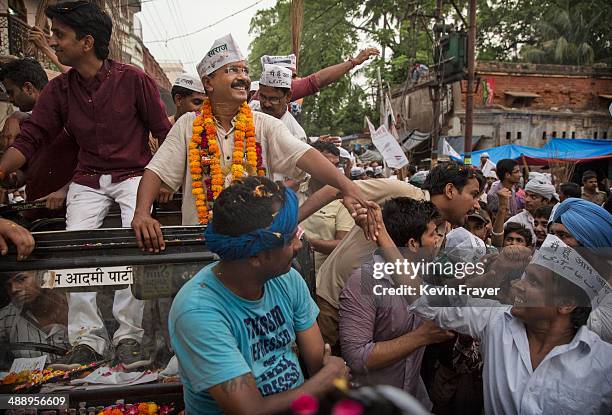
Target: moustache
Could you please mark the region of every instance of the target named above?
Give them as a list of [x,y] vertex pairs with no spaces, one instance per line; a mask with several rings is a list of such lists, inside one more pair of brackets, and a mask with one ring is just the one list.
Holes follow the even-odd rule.
[[246,89],[248,89],[249,85],[248,83],[242,80],[235,80],[231,85],[232,88],[239,87],[243,87]]

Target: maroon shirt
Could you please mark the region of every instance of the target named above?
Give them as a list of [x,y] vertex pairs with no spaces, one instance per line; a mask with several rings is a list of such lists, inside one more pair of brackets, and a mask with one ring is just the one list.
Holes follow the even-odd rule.
[[64,130],[79,146],[77,164],[72,180],[76,183],[98,189],[101,174],[111,174],[113,184],[141,174],[152,157],[148,144],[149,132],[162,143],[171,127],[168,120],[155,82],[139,68],[105,59],[102,67],[93,79],[85,80],[73,69],[55,78],[43,89],[30,118],[24,122],[20,133],[12,146],[30,160],[39,148],[50,145]]

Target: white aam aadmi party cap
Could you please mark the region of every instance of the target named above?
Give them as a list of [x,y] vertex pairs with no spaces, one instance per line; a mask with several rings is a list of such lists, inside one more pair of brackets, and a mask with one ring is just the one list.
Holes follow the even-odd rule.
[[179,74],[174,81],[173,86],[177,86],[181,87],[197,92],[201,93],[205,93],[205,91],[201,80],[194,76],[184,73],[186,74]]
[[262,72],[259,83],[261,85],[273,87],[284,88],[291,88],[291,82],[292,72],[288,69],[284,67],[277,65],[270,65],[266,64]]
[[236,42],[231,34],[227,34],[227,35],[216,40],[204,57],[197,66],[197,71],[200,77],[206,76],[223,66],[229,63],[243,61],[244,58]]
[[260,58],[262,66],[263,67],[268,64],[276,65],[284,67],[289,69],[292,71],[297,71],[297,63],[296,56],[293,54],[286,56],[275,56],[265,55]]
[[594,309],[604,302],[606,297],[612,293],[612,288],[608,282],[574,249],[565,244],[563,241],[554,235],[548,234],[540,249],[536,251],[530,263],[541,266],[550,270],[569,281],[573,283],[585,291],[591,301],[591,305]]

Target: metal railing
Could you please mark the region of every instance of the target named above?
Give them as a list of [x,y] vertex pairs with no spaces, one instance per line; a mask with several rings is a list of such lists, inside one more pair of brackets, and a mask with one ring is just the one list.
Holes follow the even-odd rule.
[[55,66],[46,56],[35,49],[34,55],[28,54],[27,49],[28,42],[27,40],[30,27],[28,24],[19,18],[8,14],[0,14],[0,54],[5,54],[21,58],[31,56],[35,58],[46,68],[54,70],[59,70]]

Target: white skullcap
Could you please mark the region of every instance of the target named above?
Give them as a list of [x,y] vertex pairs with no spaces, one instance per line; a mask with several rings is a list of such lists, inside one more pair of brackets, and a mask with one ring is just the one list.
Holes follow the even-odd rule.
[[446,236],[445,251],[449,259],[454,262],[477,263],[486,253],[486,246],[483,241],[462,227],[451,230]]
[[261,74],[260,81],[259,80],[260,85],[272,87],[284,88],[291,89],[291,84],[292,75],[291,70],[284,67],[278,65],[274,65],[266,64]]
[[231,34],[229,34],[219,39],[217,39],[201,61],[197,66],[197,71],[200,76],[201,77],[209,75],[213,72],[221,67],[230,63],[242,61],[245,60],[237,44]]
[[353,160],[354,158],[347,150],[341,147],[339,147],[340,157],[343,158],[349,159]]
[[293,54],[286,56],[275,56],[265,55],[261,57],[261,63],[263,68],[267,64],[271,64],[281,66],[289,69],[296,72],[297,66],[296,56]]
[[531,192],[541,196],[548,200],[554,199],[559,200],[558,196],[553,185],[549,183],[543,183],[537,179],[533,179],[528,182],[525,187],[525,191]]
[[485,158],[489,158],[490,157],[488,153],[486,152],[485,152],[481,154],[480,158],[487,157]]
[[259,89],[259,81],[252,81],[250,87],[250,91],[258,91]]
[[593,308],[597,307],[604,299],[604,297],[612,292],[612,288],[604,278],[594,269],[589,264],[577,251],[567,245],[559,238],[554,235],[549,234],[546,238],[539,250],[536,251],[530,264],[538,265],[550,270],[583,289],[589,297]]
[[177,86],[181,87],[197,92],[201,93],[205,93],[205,91],[201,80],[194,76],[184,73],[178,75],[174,81],[173,86]]

